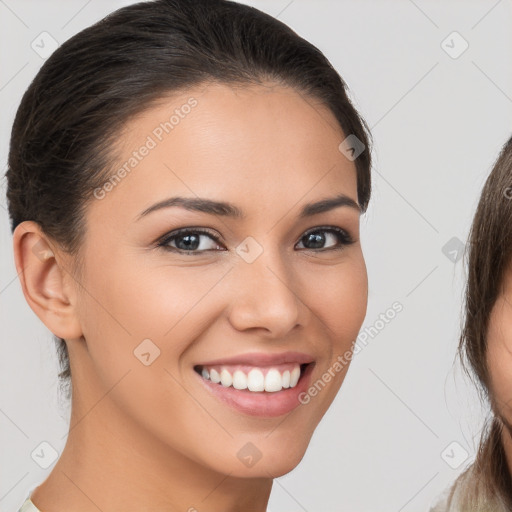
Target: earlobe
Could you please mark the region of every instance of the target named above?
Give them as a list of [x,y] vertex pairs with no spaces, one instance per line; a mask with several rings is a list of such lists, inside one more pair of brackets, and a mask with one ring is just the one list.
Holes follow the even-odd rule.
[[31,308],[52,333],[63,339],[72,339],[79,338],[82,334],[81,327],[75,309],[74,295],[66,284],[69,277],[68,272],[56,258],[56,252],[47,236],[42,231],[38,224],[33,221],[24,221],[17,226],[13,235],[13,245],[15,264],[25,298]]

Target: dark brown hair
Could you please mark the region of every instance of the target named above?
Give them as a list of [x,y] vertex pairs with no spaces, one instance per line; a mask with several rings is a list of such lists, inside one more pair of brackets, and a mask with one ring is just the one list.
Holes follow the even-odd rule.
[[[12,230],[24,220],[36,221],[46,235],[79,260],[79,250],[85,230],[84,213],[93,190],[107,182],[112,165],[113,150],[121,125],[165,95],[209,82],[249,85],[269,82],[292,87],[301,94],[319,101],[333,113],[345,135],[355,135],[367,148],[356,158],[358,200],[363,212],[367,208],[371,188],[370,171],[371,163],[370,136],[367,126],[349,100],[345,83],[320,50],[299,36],[283,23],[252,7],[225,0],[159,0],[134,4],[120,9],[66,41],[47,60],[23,96],[13,125],[7,171],[7,194]],[[70,380],[69,358],[64,340],[56,337],[62,379]]]
[[493,414],[483,432],[476,459],[469,471],[462,475],[467,485],[462,510],[512,510],[512,496],[511,477],[508,470],[502,439],[502,429],[506,427],[501,418],[490,388],[490,373],[486,363],[487,345],[487,336],[491,312],[502,288],[505,274],[512,261],[512,137],[503,147],[484,186],[469,234],[467,267],[468,277],[465,294],[465,304],[464,323],[459,345],[459,354],[467,372],[476,376],[476,381],[483,398],[489,401]]

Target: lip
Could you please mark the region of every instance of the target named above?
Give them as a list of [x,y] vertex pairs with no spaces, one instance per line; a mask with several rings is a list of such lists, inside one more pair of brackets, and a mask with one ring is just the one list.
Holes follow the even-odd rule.
[[267,366],[291,363],[305,364],[314,362],[314,358],[308,354],[300,352],[289,351],[274,354],[270,353],[258,353],[260,352],[247,353],[235,356],[198,363],[194,366],[236,365]]
[[[211,394],[223,404],[229,406],[239,412],[250,416],[271,418],[290,413],[301,404],[299,397],[309,388],[311,376],[315,363],[308,357],[310,364],[302,363],[305,367],[301,373],[298,383],[294,388],[289,388],[274,392],[253,392],[246,390],[238,390],[232,387],[225,387],[218,383],[214,383],[205,379],[195,371],[193,372],[200,381],[205,390]],[[204,364],[228,364],[227,361],[233,361],[237,364],[248,359],[232,358],[224,359]],[[269,358],[258,358],[260,366],[263,361],[268,362]],[[271,360],[276,364],[275,361],[284,361],[274,356]],[[289,357],[290,353],[279,355]],[[253,357],[250,364],[256,364]],[[298,362],[296,358],[290,362]]]

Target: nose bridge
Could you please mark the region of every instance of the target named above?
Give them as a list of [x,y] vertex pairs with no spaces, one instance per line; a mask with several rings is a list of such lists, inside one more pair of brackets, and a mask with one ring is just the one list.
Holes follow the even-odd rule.
[[260,243],[260,249],[255,245],[254,241],[248,240],[245,247],[243,242],[238,248],[239,256],[234,274],[236,293],[232,295],[233,305],[231,309],[231,320],[234,326],[239,329],[246,329],[252,327],[263,327],[277,335],[282,336],[300,322],[301,302],[297,295],[294,284],[293,267],[289,266],[277,247],[272,246],[267,242],[264,248]]

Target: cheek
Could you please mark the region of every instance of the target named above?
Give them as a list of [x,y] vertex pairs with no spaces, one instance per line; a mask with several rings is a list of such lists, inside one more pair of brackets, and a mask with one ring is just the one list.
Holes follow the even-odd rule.
[[499,413],[503,415],[510,421],[512,421],[512,317],[510,310],[507,315],[503,309],[499,314],[493,314],[487,338],[487,363],[489,371],[491,394],[494,400]]
[[87,310],[84,320],[90,329],[94,329],[95,337],[109,338],[113,343],[117,339],[122,346],[117,348],[125,350],[127,345],[132,350],[145,339],[149,338],[162,349],[164,340],[173,340],[172,349],[177,352],[183,348],[179,342],[186,329],[198,330],[201,324],[200,319],[208,302],[208,294],[216,285],[223,273],[197,267],[164,266],[144,267],[139,259],[126,258],[108,266],[99,266],[91,258],[90,265],[91,269],[100,268],[99,272],[90,272],[88,276],[86,300]]
[[316,310],[317,315],[328,328],[327,333],[328,337],[332,339],[335,346],[345,351],[348,345],[354,341],[360,329],[366,313],[368,294],[368,286],[366,266],[361,253],[357,252],[354,257],[324,271],[319,270],[315,271],[315,287],[310,287],[307,293],[310,297],[310,303]]

